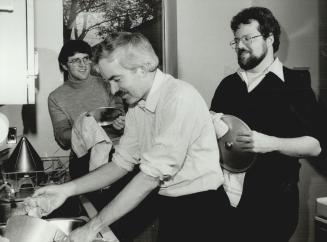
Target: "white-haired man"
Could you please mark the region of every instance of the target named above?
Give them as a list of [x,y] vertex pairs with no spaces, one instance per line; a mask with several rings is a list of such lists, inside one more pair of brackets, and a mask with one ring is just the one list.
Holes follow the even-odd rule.
[[81,178],[59,186],[49,186],[36,191],[35,196],[46,194],[51,197],[54,193],[57,197],[53,201],[53,208],[58,207],[67,197],[95,190],[113,183],[131,171],[135,165],[139,165],[140,171],[131,181],[99,214],[84,226],[74,231],[71,235],[72,241],[91,241],[102,228],[113,223],[123,216],[131,211],[154,190],[158,188],[158,198],[157,202],[159,217],[159,240],[167,242],[179,241],[215,241],[219,238],[227,242],[224,235],[227,231],[227,213],[229,204],[227,196],[222,187],[223,175],[219,163],[219,152],[215,132],[209,111],[205,102],[199,93],[190,85],[169,75],[162,73],[158,68],[158,58],[148,40],[142,34],[125,32],[113,35],[110,39],[102,43],[95,52],[95,62],[102,76],[116,85],[122,93],[122,98],[130,105],[125,122],[125,130],[111,162],[97,170]]

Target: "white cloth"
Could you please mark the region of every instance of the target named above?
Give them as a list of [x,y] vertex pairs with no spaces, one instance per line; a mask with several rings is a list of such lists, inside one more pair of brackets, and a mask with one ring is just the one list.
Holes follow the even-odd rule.
[[246,174],[246,172],[240,173],[232,173],[224,169],[223,170],[224,178],[224,182],[223,186],[226,193],[230,201],[231,206],[236,207],[237,207],[241,197],[242,196],[244,179]]
[[210,111],[211,115],[215,130],[217,138],[219,139],[225,135],[228,132],[229,128],[227,124],[221,119],[223,115],[223,113],[216,113],[212,111]]
[[110,151],[112,147],[112,142],[108,136],[105,131],[96,121],[93,116],[86,115],[86,113],[82,113],[75,122],[72,131],[71,140],[72,148],[76,155],[80,157],[86,154],[90,148],[91,152],[89,166],[89,170],[91,171],[99,167],[108,162],[109,156]]

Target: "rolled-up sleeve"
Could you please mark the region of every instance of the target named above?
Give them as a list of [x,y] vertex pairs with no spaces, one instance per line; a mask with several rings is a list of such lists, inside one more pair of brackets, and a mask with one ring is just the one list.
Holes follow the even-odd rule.
[[139,146],[139,142],[137,134],[137,129],[135,117],[132,112],[128,112],[126,115],[125,124],[125,128],[124,133],[120,140],[118,145],[115,148],[115,152],[113,156],[112,161],[118,165],[119,166],[127,170],[128,171],[132,171],[135,165],[139,163],[139,151],[140,153]]

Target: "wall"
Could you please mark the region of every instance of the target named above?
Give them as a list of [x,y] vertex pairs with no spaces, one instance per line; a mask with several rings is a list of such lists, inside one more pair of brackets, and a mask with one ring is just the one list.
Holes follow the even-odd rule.
[[62,32],[63,34],[62,11],[62,0],[35,0],[36,9],[36,28],[36,47],[39,54],[39,66],[40,70],[39,85],[39,91],[37,95],[37,102],[38,110],[37,114],[38,132],[36,139],[35,138],[36,145],[40,150],[40,152],[46,156],[50,156],[63,154],[61,149],[57,145],[54,140],[51,122],[48,111],[47,100],[48,94],[63,83],[63,78],[59,70],[57,59],[58,55],[63,43]]
[[[5,105],[0,107],[0,111],[8,117],[11,127],[17,127],[18,141],[24,133],[24,134],[36,150],[40,156],[51,156],[64,155],[68,152],[61,151],[54,140],[51,122],[48,111],[47,102],[48,94],[63,82],[63,80],[57,64],[57,57],[63,42],[62,39],[63,28],[62,19],[62,0],[35,0],[35,47],[39,55],[39,77],[36,81],[36,105]],[[1,144],[0,150],[8,147],[13,149],[16,144]],[[23,123],[27,122],[32,127],[30,130],[23,130]]]
[[[264,6],[270,8],[281,24],[282,30],[281,45],[278,54],[282,62],[289,67],[304,67],[310,69],[312,80],[312,86],[317,94],[323,90],[319,87],[327,86],[321,83],[319,55],[319,44],[321,32],[319,34],[319,20],[323,18],[319,14],[327,15],[326,11],[319,10],[319,6],[323,0],[277,0],[273,1],[263,0],[231,0],[227,1],[207,0],[177,0],[177,57],[178,75],[180,79],[188,81],[196,87],[204,97],[209,106],[211,99],[217,86],[223,77],[235,71],[237,67],[236,56],[229,43],[233,36],[229,26],[231,18],[243,8],[255,5]],[[326,188],[327,184],[326,177],[320,174],[305,160],[301,160],[302,165],[300,187],[301,196],[300,203],[300,220],[295,234],[291,242],[314,242],[314,227],[313,221],[315,209],[315,198],[321,196],[327,196]]]

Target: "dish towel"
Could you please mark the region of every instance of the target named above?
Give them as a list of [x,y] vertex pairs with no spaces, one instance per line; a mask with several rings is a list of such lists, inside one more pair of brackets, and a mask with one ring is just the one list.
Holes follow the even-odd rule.
[[[233,173],[228,171],[222,168],[224,177],[224,182],[223,186],[226,193],[230,201],[231,206],[236,207],[237,207],[241,197],[243,190],[243,185],[245,176],[245,172],[239,173]],[[216,113],[211,111],[212,120],[213,122],[217,138],[218,139],[225,135],[228,132],[229,128],[227,124],[223,122],[222,118],[223,114],[224,113]]]
[[89,166],[89,170],[91,171],[107,163],[109,158],[109,154],[112,147],[112,142],[104,130],[96,121],[93,116],[82,113],[75,122],[72,131],[71,140],[72,148],[75,153],[77,157],[81,157],[87,153],[90,148],[91,150],[90,161]]

